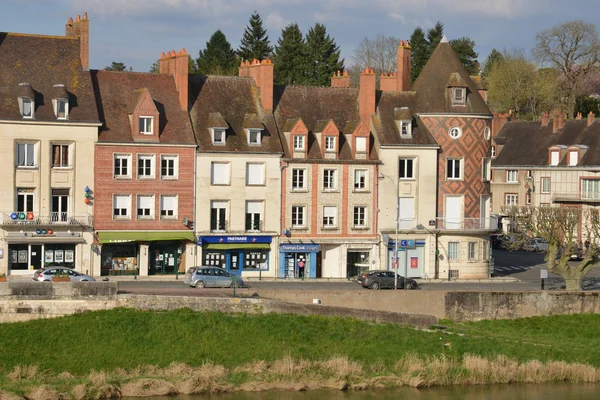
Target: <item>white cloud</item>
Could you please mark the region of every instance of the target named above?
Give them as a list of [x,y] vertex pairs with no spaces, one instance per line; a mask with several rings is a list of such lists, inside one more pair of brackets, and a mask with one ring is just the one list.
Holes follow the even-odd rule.
[[281,14],[274,12],[270,12],[267,16],[265,20],[265,26],[269,29],[281,30],[282,29],[286,26],[291,23],[291,21],[286,19],[280,15]]

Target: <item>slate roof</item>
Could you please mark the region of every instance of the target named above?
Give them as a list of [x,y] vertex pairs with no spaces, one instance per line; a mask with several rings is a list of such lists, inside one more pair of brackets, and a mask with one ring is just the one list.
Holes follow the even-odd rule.
[[180,110],[179,97],[172,74],[166,75],[146,73],[91,70],[91,74],[97,101],[100,118],[104,123],[99,135],[99,142],[134,142],[131,133],[130,115],[135,109],[144,89],[148,90],[159,112],[159,143],[171,144],[196,145],[187,111]]
[[[272,114],[264,112],[260,104],[257,88],[252,78],[240,77],[189,75],[189,89],[191,102],[190,115],[199,151],[248,153],[283,153],[282,147]],[[211,129],[216,120],[227,124],[225,145],[213,145]],[[260,146],[250,145],[244,127],[253,128],[258,126],[263,127]],[[222,120],[217,120],[216,113],[220,114]]]
[[[492,163],[492,167],[509,166],[548,166],[548,149],[553,146],[563,146],[584,145],[589,147],[577,166],[600,166],[600,121],[596,120],[588,128],[587,119],[566,121],[564,126],[554,134],[552,133],[553,127],[552,120],[547,126],[543,127],[540,122],[506,122],[495,139],[496,143],[504,146]],[[566,158],[561,161],[561,164],[566,165]]]
[[7,119],[22,120],[17,99],[23,87],[19,88],[19,84],[28,82],[35,93],[35,120],[56,121],[52,101],[53,95],[57,93],[54,85],[63,84],[69,96],[69,120],[60,122],[65,123],[72,121],[98,122],[99,119],[89,72],[83,70],[80,58],[80,46],[78,38],[21,34],[0,32],[0,119]]

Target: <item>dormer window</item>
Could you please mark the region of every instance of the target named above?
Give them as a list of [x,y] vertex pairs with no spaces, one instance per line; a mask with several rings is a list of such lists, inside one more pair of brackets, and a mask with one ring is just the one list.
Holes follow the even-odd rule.
[[550,165],[553,166],[557,166],[559,163],[559,151],[554,150],[556,151],[551,151],[551,156]]
[[466,88],[462,87],[456,87],[452,88],[452,104],[455,105],[465,105],[466,99]]
[[577,150],[573,150],[569,152],[569,166],[577,166],[578,162],[578,157],[579,153]]
[[328,152],[336,152],[336,137],[334,136],[326,136],[325,139],[325,151]]
[[410,138],[412,133],[412,126],[411,121],[405,120],[403,121],[399,121],[399,127],[401,138]]
[[220,145],[224,145],[225,143],[225,133],[226,133],[224,128],[213,128],[213,134],[212,141],[213,139],[213,144]]
[[261,143],[261,130],[257,129],[249,129],[248,132],[248,141],[249,145],[260,145]]
[[297,151],[303,151],[305,148],[305,139],[304,135],[294,135],[294,150]]
[[63,120],[67,120],[68,118],[69,107],[68,106],[68,94],[66,88],[64,84],[57,84],[53,86],[51,94],[52,98],[52,102],[56,119]]
[[143,116],[139,117],[139,130],[140,134],[148,135],[152,135],[153,133],[153,117],[152,117]]
[[23,118],[33,118],[34,103],[33,99],[29,98],[22,98],[22,101],[21,114]]
[[356,152],[359,153],[366,153],[367,149],[367,141],[365,137],[357,137],[356,140]]
[[22,118],[29,119],[33,119],[35,110],[35,103],[34,99],[35,97],[35,93],[33,89],[29,83],[20,83],[18,91],[18,100],[20,113]]
[[64,99],[57,99],[56,102],[56,118],[59,119],[68,119],[68,100]]

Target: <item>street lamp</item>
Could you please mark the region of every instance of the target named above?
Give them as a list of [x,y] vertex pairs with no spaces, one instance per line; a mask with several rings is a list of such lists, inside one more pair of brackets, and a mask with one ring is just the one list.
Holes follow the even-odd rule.
[[394,253],[395,260],[394,283],[394,290],[398,290],[398,272],[399,268],[398,249],[398,241],[399,219],[399,202],[398,193],[399,191],[398,180],[396,180],[396,191],[395,196],[397,203],[396,227],[395,236],[395,255]]

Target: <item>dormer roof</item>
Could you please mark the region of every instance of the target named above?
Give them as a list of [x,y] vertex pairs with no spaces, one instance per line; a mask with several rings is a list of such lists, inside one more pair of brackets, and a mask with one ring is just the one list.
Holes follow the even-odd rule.
[[28,98],[35,98],[35,93],[32,87],[29,83],[20,83],[18,89],[17,93],[17,97]]
[[209,128],[221,128],[226,129],[228,126],[227,122],[219,112],[213,112],[208,115],[208,120],[207,124]]
[[394,109],[394,120],[399,121],[408,121],[412,120],[413,116],[409,108],[407,107],[397,107],[395,108]]
[[242,124],[242,128],[247,129],[260,129],[260,130],[264,129],[264,126],[256,114],[245,114],[244,119]]
[[50,94],[52,99],[68,99],[69,97],[66,88],[64,84],[58,84],[54,85]]
[[468,87],[468,86],[465,80],[463,80],[463,79],[459,73],[455,72],[451,74],[449,79],[447,85],[448,88],[457,87]]

